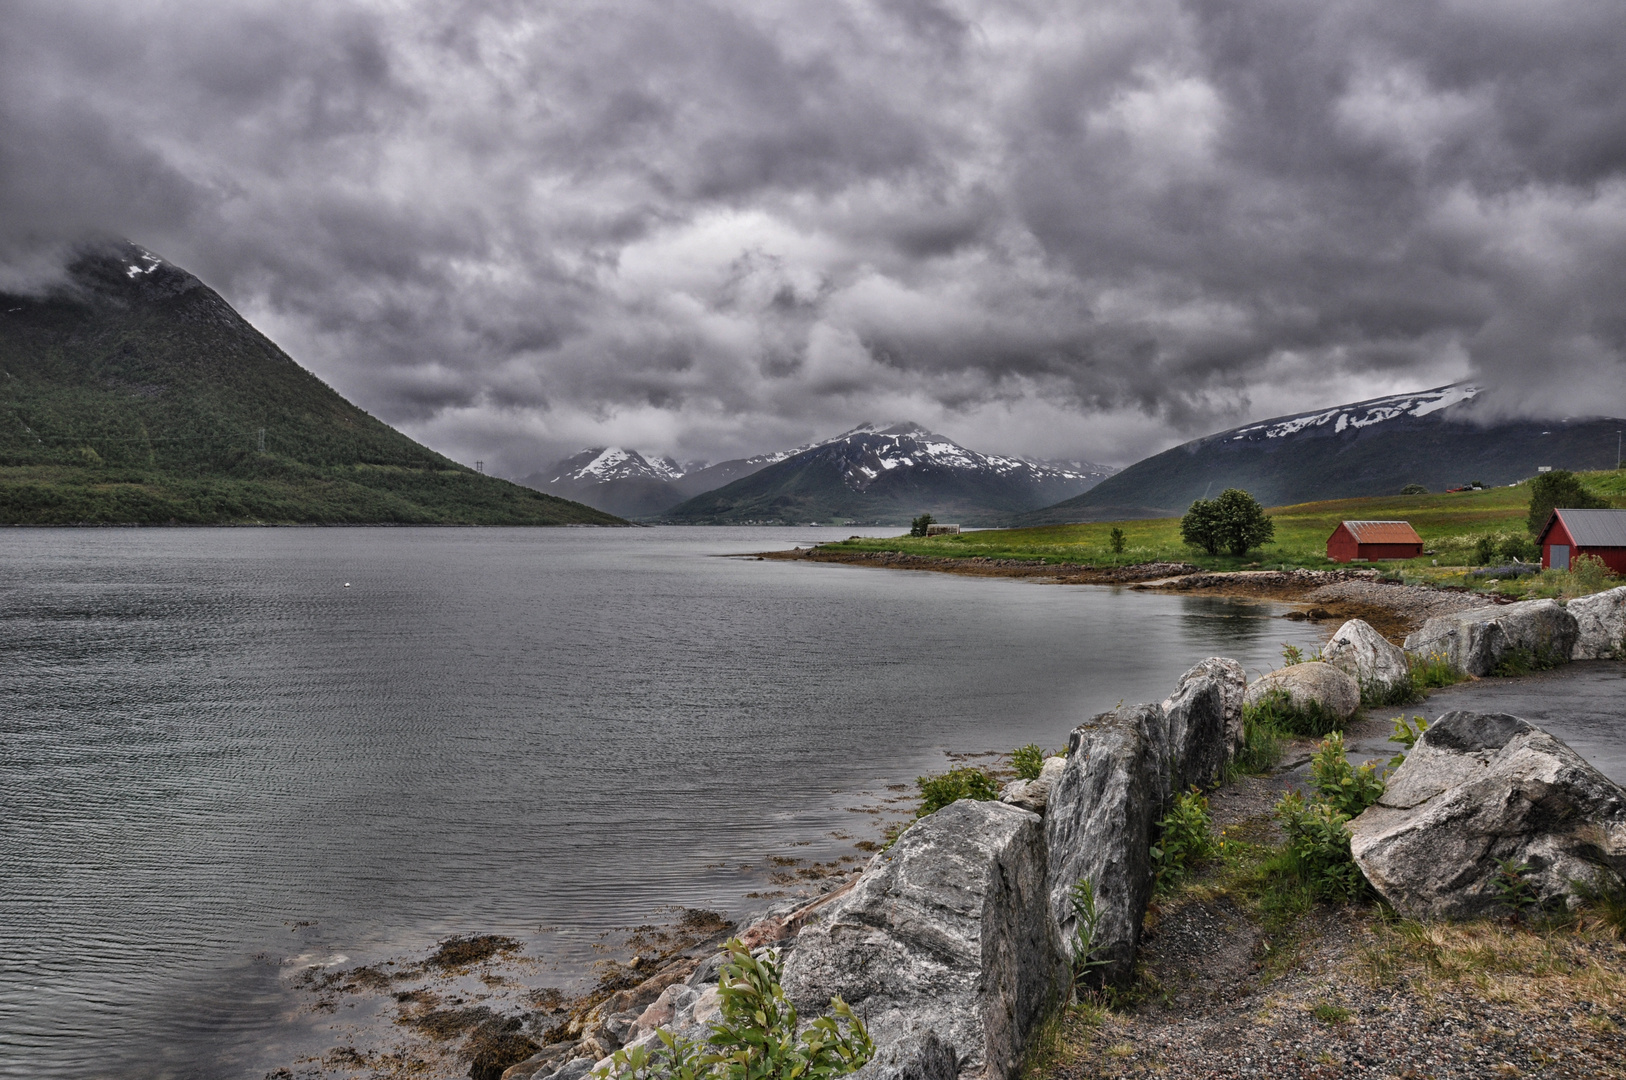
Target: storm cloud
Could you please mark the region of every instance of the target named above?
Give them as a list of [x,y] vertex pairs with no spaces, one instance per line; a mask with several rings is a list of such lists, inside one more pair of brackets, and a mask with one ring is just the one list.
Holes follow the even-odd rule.
[[1327,0],[729,3],[303,2],[11,0],[0,15],[0,284],[30,276],[66,240],[95,231],[125,235],[200,275],[299,360],[367,409],[452,456],[522,475],[588,443],[616,442],[692,460],[781,448],[867,420],[915,419],[981,449],[1124,463],[1177,441],[1250,419],[1474,377],[1493,387],[1489,408],[1557,415],[1626,412],[1626,16],[1616,0]]

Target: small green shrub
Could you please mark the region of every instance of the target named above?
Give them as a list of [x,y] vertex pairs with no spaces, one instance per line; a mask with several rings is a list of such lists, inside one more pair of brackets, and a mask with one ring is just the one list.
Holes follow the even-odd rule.
[[994,778],[981,768],[963,767],[933,777],[920,777],[915,781],[922,795],[922,805],[917,811],[916,817],[923,817],[964,798],[985,801],[997,800],[999,793],[998,785]]
[[855,1072],[873,1056],[874,1045],[863,1023],[838,996],[830,1000],[832,1016],[822,1017],[798,1030],[797,1012],[782,990],[782,965],[772,951],[759,959],[737,938],[725,945],[730,957],[719,978],[720,1014],[705,1045],[660,1030],[661,1048],[652,1052],[646,1045],[617,1051],[604,1071],[595,1075],[604,1080],[831,1080]]
[[1395,683],[1383,683],[1373,680],[1361,680],[1360,685],[1362,706],[1369,708],[1381,708],[1409,704],[1420,699],[1421,695],[1412,680],[1408,679]]
[[1119,555],[1123,554],[1126,544],[1126,535],[1122,529],[1118,527],[1114,527],[1110,532],[1109,537],[1109,546],[1114,555]]
[[1174,796],[1171,807],[1158,823],[1159,835],[1151,850],[1156,876],[1156,888],[1167,889],[1180,883],[1190,871],[1217,854],[1208,799],[1194,788]]
[[1527,675],[1536,671],[1552,669],[1568,661],[1568,657],[1551,650],[1543,649],[1534,651],[1520,647],[1516,647],[1506,652],[1491,674],[1498,677],[1518,677]]
[[1532,868],[1527,863],[1517,862],[1510,858],[1499,862],[1497,875],[1493,882],[1493,888],[1501,904],[1509,909],[1510,914],[1516,918],[1521,917],[1532,909],[1539,907],[1539,900],[1528,877]]
[[1255,723],[1282,735],[1323,736],[1342,727],[1342,720],[1319,703],[1312,701],[1302,704],[1295,702],[1285,690],[1273,689],[1260,697],[1254,704],[1244,706],[1244,723],[1251,719]]
[[1295,666],[1304,662],[1305,658],[1302,650],[1298,647],[1289,643],[1284,643],[1282,651],[1285,666]]
[[1037,744],[1028,744],[1014,750],[1011,755],[1011,764],[1020,780],[1036,780],[1042,771],[1045,753]]
[[1311,1011],[1316,1019],[1328,1024],[1339,1024],[1347,1022],[1352,1017],[1349,1009],[1326,1002],[1322,1002],[1314,1006]]
[[1393,718],[1393,732],[1386,740],[1399,744],[1403,750],[1390,759],[1389,765],[1391,769],[1396,768],[1403,763],[1406,753],[1413,749],[1417,741],[1427,729],[1429,725],[1425,717],[1419,715],[1415,716],[1409,722],[1403,715]]
[[1318,801],[1326,803],[1344,816],[1346,820],[1352,819],[1380,798],[1385,788],[1385,778],[1377,773],[1375,764],[1368,763],[1355,767],[1349,763],[1341,733],[1334,733],[1323,741],[1312,759],[1310,767],[1311,782]]
[[1433,653],[1425,658],[1409,657],[1413,687],[1419,691],[1450,686],[1465,681],[1468,676],[1450,662],[1449,658],[1442,653]]
[[1301,881],[1315,899],[1351,902],[1362,896],[1368,885],[1353,860],[1350,848],[1349,818],[1327,802],[1306,799],[1299,792],[1291,792],[1278,803],[1275,812],[1287,838],[1287,846],[1274,863],[1275,871]]
[[1496,538],[1491,535],[1485,535],[1477,538],[1474,549],[1473,559],[1475,565],[1489,565],[1495,557],[1496,545]]
[[1418,495],[1429,494],[1429,489],[1420,484],[1409,484],[1402,488],[1399,494],[1404,495]]

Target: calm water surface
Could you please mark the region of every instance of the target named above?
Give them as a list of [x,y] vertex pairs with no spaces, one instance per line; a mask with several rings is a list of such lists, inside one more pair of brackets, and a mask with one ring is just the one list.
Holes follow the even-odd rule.
[[578,952],[603,929],[649,919],[671,903],[742,911],[742,893],[762,879],[737,868],[810,837],[830,850],[851,850],[829,834],[870,826],[848,810],[867,793],[944,765],[944,751],[1059,745],[1072,724],[1119,701],[1158,700],[1192,661],[1218,653],[1269,668],[1284,641],[1318,641],[1314,628],[1277,619],[1272,605],[715,556],[832,538],[835,529],[662,529],[633,530],[289,529],[246,530],[6,530],[0,583],[0,1077],[261,1077],[299,1046],[285,974],[292,955],[397,956],[450,933],[508,932],[538,951]]

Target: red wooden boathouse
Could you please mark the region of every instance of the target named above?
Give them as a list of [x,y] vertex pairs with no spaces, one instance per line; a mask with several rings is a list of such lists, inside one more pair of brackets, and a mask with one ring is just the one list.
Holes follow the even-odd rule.
[[1570,569],[1576,556],[1584,554],[1598,556],[1615,574],[1626,574],[1626,509],[1554,509],[1537,537],[1542,549],[1542,568]]
[[1341,522],[1327,540],[1327,557],[1341,563],[1357,559],[1374,560],[1413,558],[1422,555],[1424,543],[1407,521],[1382,521],[1354,520]]

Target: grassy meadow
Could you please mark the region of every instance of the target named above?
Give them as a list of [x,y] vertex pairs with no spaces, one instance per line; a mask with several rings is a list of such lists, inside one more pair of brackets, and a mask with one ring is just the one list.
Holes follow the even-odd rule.
[[[1410,521],[1431,553],[1421,558],[1376,564],[1403,578],[1439,584],[1463,584],[1474,566],[1476,541],[1486,534],[1504,540],[1526,535],[1529,487],[1521,485],[1451,493],[1367,497],[1297,504],[1268,509],[1276,531],[1275,541],[1242,557],[1210,556],[1181,542],[1179,518],[1072,524],[969,532],[955,536],[854,539],[823,546],[833,550],[905,552],[929,556],[1036,560],[1053,564],[1124,565],[1154,561],[1184,561],[1212,570],[1279,568],[1325,569],[1337,566],[1325,554],[1326,540],[1340,521],[1347,519],[1394,519]],[[1610,499],[1614,506],[1626,508],[1626,471],[1578,473],[1587,489]],[[1520,595],[1552,595],[1573,590],[1549,572],[1541,580],[1498,583],[1494,588]],[[1109,545],[1113,528],[1123,529],[1125,550],[1115,555]]]

